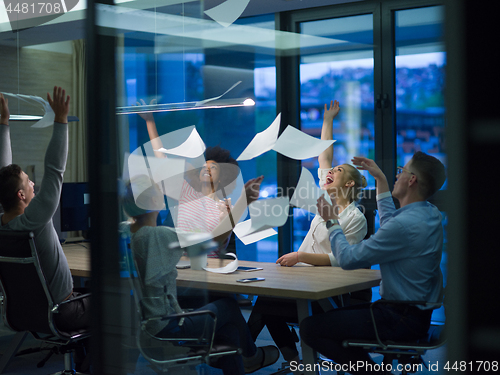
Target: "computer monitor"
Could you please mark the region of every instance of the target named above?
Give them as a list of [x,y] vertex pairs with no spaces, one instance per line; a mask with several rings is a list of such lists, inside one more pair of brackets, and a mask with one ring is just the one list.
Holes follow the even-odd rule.
[[88,231],[90,228],[89,205],[90,203],[88,183],[84,182],[79,183],[63,183],[60,201],[60,224],[62,232],[73,231]]

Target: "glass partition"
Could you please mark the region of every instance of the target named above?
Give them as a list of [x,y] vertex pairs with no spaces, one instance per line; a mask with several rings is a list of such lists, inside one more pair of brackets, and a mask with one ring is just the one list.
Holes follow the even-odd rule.
[[[232,264],[234,254],[241,260],[276,262],[279,245],[276,234],[254,242],[233,233],[222,245],[208,241],[207,236],[224,219],[233,225],[250,217],[244,209],[236,219],[224,211],[224,200],[230,197],[235,206],[245,181],[263,174],[260,199],[278,197],[277,151],[269,150],[249,160],[235,162],[257,134],[269,128],[281,109],[277,108],[276,57],[299,57],[301,132],[320,138],[324,103],[339,99],[341,110],[333,125],[335,148],[333,165],[348,163],[353,155],[374,156],[374,77],[373,14],[301,22],[299,34],[276,30],[275,14],[242,17],[245,8],[206,8],[209,1],[158,0],[112,0],[94,4],[96,19],[87,19],[86,0],[53,0],[37,17],[20,17],[22,10],[12,13],[0,1],[1,92],[15,94],[9,101],[11,115],[45,116],[44,108],[24,102],[18,94],[45,97],[54,85],[61,86],[71,95],[68,160],[63,182],[81,184],[98,179],[103,188],[98,197],[81,194],[73,207],[87,207],[94,202],[94,216],[105,199],[115,201],[103,210],[112,212],[114,231],[97,247],[95,241],[95,221],[67,232],[61,226],[59,210],[53,215],[54,226],[60,241],[81,241],[87,251],[89,237],[100,252],[92,257],[107,261],[92,266],[94,286],[99,284],[100,300],[93,301],[102,314],[93,324],[100,330],[93,336],[107,344],[106,350],[96,354],[106,373],[141,374],[167,367],[154,359],[187,353],[168,342],[154,342],[149,334],[180,324],[180,320],[150,321],[141,327],[141,319],[156,314],[178,312],[178,308],[195,309],[221,296],[206,290],[207,274],[193,281],[184,270],[198,260],[198,267],[222,268]],[[445,161],[443,100],[445,56],[440,37],[441,7],[396,11],[396,104],[398,163],[402,165],[417,148],[433,154]],[[45,173],[44,160],[53,127],[33,127],[37,120],[13,122],[10,128],[14,161],[26,171],[38,191]],[[87,20],[107,42],[113,57],[97,63],[114,80],[111,86],[105,78],[89,83],[89,65],[90,41],[84,37]],[[310,225],[311,217],[304,211],[294,209],[293,250],[297,250]],[[102,133],[88,132],[97,116],[104,118],[111,101],[114,125],[102,125]],[[88,85],[92,83],[94,92],[106,88],[114,97],[104,95],[96,108],[89,108]],[[205,157],[206,147],[219,147],[231,154]],[[317,158],[300,161],[316,177]],[[420,39],[408,38],[423,25],[429,26],[429,35],[419,33]],[[88,154],[95,154],[97,149],[107,157],[89,164]],[[230,176],[227,184],[214,180],[217,173]],[[75,280],[75,286],[88,286],[88,277]],[[187,236],[173,235],[172,227],[188,232]],[[369,188],[374,188],[374,181],[367,175]],[[194,198],[182,201],[188,190]],[[235,296],[244,303],[249,296]],[[207,195],[201,186],[211,186]],[[243,105],[250,98],[255,105]],[[281,124],[281,131],[289,124]]]
[[[164,314],[175,312],[174,298],[182,309],[196,309],[227,294],[205,290],[210,271],[233,266],[235,256],[240,260],[273,261],[277,258],[277,235],[254,242],[234,233],[221,244],[207,240],[222,233],[232,225],[249,218],[247,211],[239,212],[238,207],[244,182],[260,175],[264,176],[260,193],[261,198],[277,197],[276,151],[269,151],[248,160],[237,160],[256,134],[270,127],[276,116],[276,75],[275,60],[276,36],[274,15],[236,19],[228,23],[219,19],[217,12],[208,14],[202,2],[194,1],[143,9],[140,1],[118,3],[101,13],[112,11],[118,13],[109,19],[116,35],[117,115],[121,184],[120,203],[122,219],[122,275],[125,282],[129,279],[136,282],[132,294],[143,319],[160,312]],[[122,333],[140,350],[129,349],[129,368],[140,374],[148,367],[160,369],[169,367],[163,361],[186,353],[177,339],[173,349],[171,341],[179,321],[149,322],[138,330],[139,315],[135,314],[128,329],[126,323]],[[169,302],[157,300],[153,290],[162,286],[167,289],[173,285]],[[155,334],[161,329],[168,340],[161,342],[150,337],[147,332]],[[230,214],[222,214],[220,206],[229,198],[231,207]],[[206,267],[210,270],[197,273],[198,278],[192,279],[192,270]],[[182,371],[205,371],[187,363]],[[237,295],[236,300],[245,303],[252,297]],[[182,341],[191,342],[195,337],[182,337]],[[255,105],[241,105],[250,98]],[[210,323],[207,317],[196,317],[201,321]],[[134,310],[132,299],[128,308]],[[176,228],[175,236],[169,228]]]

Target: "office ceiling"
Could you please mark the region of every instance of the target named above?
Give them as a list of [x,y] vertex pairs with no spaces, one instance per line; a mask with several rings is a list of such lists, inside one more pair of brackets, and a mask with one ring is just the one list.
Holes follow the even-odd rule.
[[[60,21],[56,20],[47,24],[22,30],[18,33],[10,31],[6,31],[0,32],[0,45],[15,47],[32,46],[49,43],[80,39],[85,37],[85,10],[78,10],[61,17]],[[357,2],[362,0],[251,0],[243,13],[240,17],[247,17],[265,14],[331,5],[343,3]],[[183,14],[189,17],[191,12],[195,17],[199,17],[200,11],[200,1],[191,1],[173,0],[137,0],[133,1],[121,0],[123,6],[149,10],[156,6],[156,11],[174,15],[179,15]],[[228,0],[202,0],[204,9],[210,9]]]

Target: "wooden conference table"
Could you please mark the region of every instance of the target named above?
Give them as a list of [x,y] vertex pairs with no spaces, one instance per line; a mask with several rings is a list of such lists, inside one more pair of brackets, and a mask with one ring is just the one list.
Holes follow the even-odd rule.
[[[312,267],[307,265],[290,267],[283,267],[274,263],[247,261],[239,261],[239,265],[246,266],[260,267],[264,270],[249,272],[238,271],[228,274],[223,274],[185,269],[178,269],[177,286],[182,287],[196,288],[212,291],[295,299],[297,303],[299,322],[310,314],[311,301],[319,301],[326,309],[332,305],[326,304],[328,298],[373,287],[379,285],[381,278],[379,270],[370,270],[364,269],[349,271],[343,270],[338,267]],[[90,277],[90,246],[87,242],[83,244],[71,244],[63,246],[73,276]],[[316,353],[301,341],[303,364],[314,364],[316,360]],[[248,283],[237,282],[236,280],[251,277],[260,277],[266,279],[263,281]],[[219,268],[221,263],[216,259],[209,259],[208,267]],[[315,371],[305,373],[315,374]],[[231,261],[224,261],[225,265]]]

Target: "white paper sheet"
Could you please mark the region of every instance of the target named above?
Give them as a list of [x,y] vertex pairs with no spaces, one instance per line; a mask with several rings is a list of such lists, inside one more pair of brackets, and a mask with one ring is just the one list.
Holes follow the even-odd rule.
[[279,113],[271,125],[265,130],[256,134],[252,140],[245,149],[239,156],[236,161],[250,160],[272,149],[276,143],[278,136],[281,120],[281,113]]
[[44,99],[40,97],[28,95],[7,93],[3,92],[2,95],[13,97],[23,101],[41,110],[44,114],[42,118],[30,127],[40,128],[44,128],[53,125],[54,119],[55,119],[55,115],[49,103]]
[[333,144],[336,140],[321,140],[311,136],[289,125],[282,134],[278,137],[281,119],[281,112],[269,127],[264,131],[257,133],[242,153],[238,156],[237,161],[250,160],[272,149],[281,154],[296,160],[302,160],[319,156],[325,149]]
[[206,148],[204,143],[196,129],[197,128],[193,128],[191,133],[186,141],[179,146],[169,149],[162,147],[156,151],[163,152],[161,153],[179,156],[189,158],[195,158],[201,156],[204,152]]
[[[128,180],[141,175],[146,175],[155,181],[164,194],[175,199],[179,198],[184,180],[185,163],[185,159],[181,158],[171,158],[167,157],[163,158],[149,157],[144,156],[140,147],[128,156],[128,170],[124,172],[124,176]],[[146,187],[139,189],[133,187],[133,193],[136,200]]]
[[238,19],[246,8],[250,0],[228,0],[223,3],[215,7],[205,11],[205,15],[206,14],[222,26],[224,27],[228,27]]
[[243,222],[236,225],[233,231],[238,238],[246,245],[257,242],[263,239],[277,234],[277,232],[272,228],[247,235],[243,235],[246,228],[251,228],[251,219],[248,220]]
[[234,258],[234,260],[225,266],[220,268],[211,268],[205,267],[204,270],[215,273],[221,273],[226,274],[235,272],[238,267],[238,260],[236,254],[232,253],[227,253],[226,256],[229,256]]
[[292,159],[301,160],[319,156],[324,150],[335,142],[334,140],[321,140],[311,136],[289,125],[281,135],[272,149]]
[[325,199],[331,204],[331,200],[326,191],[322,190],[317,186],[313,176],[309,170],[302,166],[301,174],[292,198],[290,200],[290,204],[294,206],[299,208],[304,209],[314,214],[319,214],[316,206],[318,198],[321,196],[325,196]]
[[288,218],[289,208],[289,201],[288,197],[278,197],[280,198],[275,198],[259,200],[251,204],[249,207],[250,216],[251,220],[248,220],[242,223],[239,232],[240,234],[238,238],[247,236],[253,233],[284,225]]

